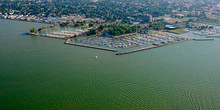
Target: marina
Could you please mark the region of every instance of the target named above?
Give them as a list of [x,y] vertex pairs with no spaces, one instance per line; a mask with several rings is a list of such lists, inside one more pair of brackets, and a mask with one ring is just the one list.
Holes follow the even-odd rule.
[[[155,34],[146,35],[142,35],[142,37],[140,34],[136,35],[133,36],[139,38],[139,41],[138,41],[134,39],[130,37],[132,36],[126,36],[131,38],[124,38],[120,39],[110,38],[97,37],[89,38],[79,38],[84,44],[75,43],[74,40],[76,41],[79,39],[67,39],[64,43],[66,44],[83,47],[98,49],[103,50],[115,52],[117,52],[119,51],[115,48],[108,48],[95,46],[91,45],[92,44],[97,43],[95,44],[99,44],[103,43],[102,46],[108,44],[109,42],[108,40],[110,39],[113,39],[109,41],[114,41],[115,44],[113,45],[116,45],[116,42],[119,46],[116,48],[122,48],[127,47],[128,49],[127,45],[128,43],[132,44],[133,47],[142,45],[143,44],[150,43],[148,42],[144,42],[147,41],[153,42],[151,45],[146,47],[141,48],[128,51],[124,52],[116,53],[116,55],[122,55],[136,52],[144,50],[146,50],[154,48],[161,47],[167,45],[181,42],[191,40],[190,38],[187,38],[180,36],[168,33],[163,32],[159,32]],[[169,39],[169,41],[164,41],[165,39]],[[147,36],[144,40],[143,36]],[[154,42],[153,41],[161,41],[159,42]],[[155,39],[153,36],[156,36]],[[123,42],[126,41],[127,41],[127,43]],[[151,39],[147,39],[148,37]],[[86,45],[89,44],[90,41],[90,45]],[[113,44],[112,43],[112,42],[109,43]],[[123,46],[120,45],[123,44]],[[129,41],[127,40],[130,39]],[[135,41],[137,42],[134,42]],[[92,42],[94,43],[91,43]]]
[[126,48],[124,49],[130,48],[142,46],[149,46],[162,44],[171,43],[176,41],[180,41],[188,39],[184,37],[182,37],[177,35],[164,32],[157,32],[159,33],[145,34],[139,34],[127,35],[123,36],[120,38],[111,37],[107,36],[108,37],[104,36],[86,37],[79,38],[72,41],[71,42],[79,44],[93,45],[108,48]]
[[74,38],[76,36],[80,36],[85,34],[88,30],[84,29],[86,30],[79,29],[74,30],[76,31],[68,31],[64,30],[60,31],[54,31],[47,33],[42,33],[44,34],[40,33],[38,35],[45,37],[55,38],[62,39]]
[[214,35],[220,33],[220,27],[216,26],[212,26],[214,27],[211,29],[207,29],[193,32],[194,35],[207,36]]
[[137,49],[133,50],[120,53],[116,53],[116,55],[122,55],[136,52],[150,49],[161,47],[167,45],[181,42],[191,40],[189,37],[188,39],[180,41],[178,41],[170,43],[163,44],[159,44],[155,46],[152,46],[144,48]]

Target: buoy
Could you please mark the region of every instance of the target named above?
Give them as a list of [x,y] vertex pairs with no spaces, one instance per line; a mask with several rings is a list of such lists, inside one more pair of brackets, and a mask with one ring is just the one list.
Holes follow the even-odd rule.
[[95,56],[96,60],[98,57],[99,56]]

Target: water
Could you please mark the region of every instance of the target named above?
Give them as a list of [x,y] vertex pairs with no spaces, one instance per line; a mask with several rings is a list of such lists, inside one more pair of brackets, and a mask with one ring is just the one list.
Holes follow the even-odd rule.
[[[45,24],[6,20],[0,20],[0,110],[15,109],[95,109],[160,109],[165,110],[172,109],[191,110],[196,109],[211,110],[220,109],[220,58],[219,60],[220,53],[219,49],[220,45],[220,38],[213,41],[189,41],[162,47],[121,56],[116,56],[115,53],[99,50],[68,45],[64,45],[64,40],[24,35],[24,32],[28,32],[31,27],[38,28],[47,25]],[[98,59],[93,58],[98,55]],[[184,34],[189,36],[192,34]]]

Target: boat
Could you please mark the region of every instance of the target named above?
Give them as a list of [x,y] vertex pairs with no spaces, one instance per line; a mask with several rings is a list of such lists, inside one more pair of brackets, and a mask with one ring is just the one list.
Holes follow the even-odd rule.
[[152,43],[152,45],[158,46],[160,44],[158,43]]

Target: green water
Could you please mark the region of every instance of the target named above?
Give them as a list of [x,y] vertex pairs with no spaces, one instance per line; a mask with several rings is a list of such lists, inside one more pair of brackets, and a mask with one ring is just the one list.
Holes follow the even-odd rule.
[[[120,56],[116,56],[115,53],[99,50],[73,46],[63,44],[64,40],[55,39],[25,35],[22,34],[33,27],[38,28],[46,25],[28,22],[5,20],[0,20],[0,110],[14,109],[12,110],[33,110],[37,109],[41,110],[48,109],[56,110],[73,109],[109,109],[113,110],[120,109],[144,109],[167,110],[220,110],[220,39],[215,39],[215,41],[206,41],[202,42],[190,41],[179,43],[158,48]],[[100,56],[96,60],[94,56]],[[190,37],[190,34],[185,35]]]

